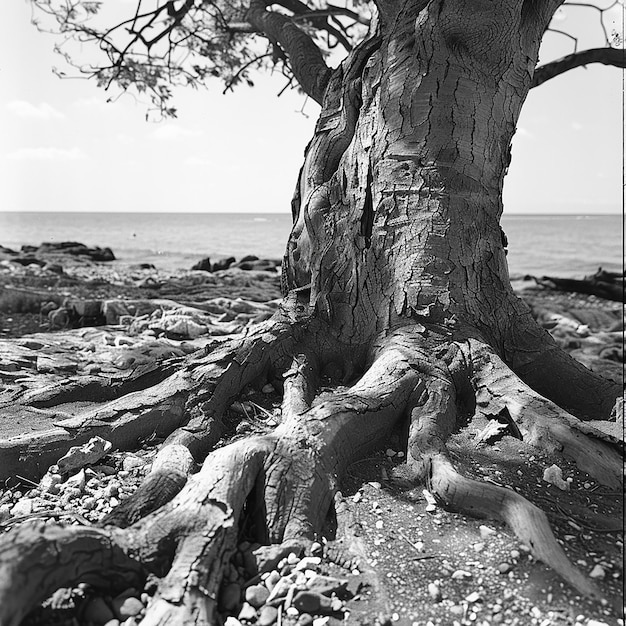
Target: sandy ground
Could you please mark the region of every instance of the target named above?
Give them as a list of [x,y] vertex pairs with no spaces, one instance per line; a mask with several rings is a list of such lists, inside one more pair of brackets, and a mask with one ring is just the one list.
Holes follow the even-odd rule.
[[[623,493],[605,489],[571,464],[558,460],[564,477],[571,479],[569,490],[563,491],[543,480],[543,471],[555,461],[506,434],[488,445],[479,441],[482,424],[476,421],[452,437],[451,448],[455,464],[465,475],[511,487],[542,508],[571,560],[596,579],[610,603],[604,607],[582,598],[542,564],[532,559],[508,529],[492,522],[475,520],[433,506],[422,488],[402,480],[403,443],[399,435],[389,441],[385,449],[351,466],[342,484],[339,499],[341,533],[331,521],[322,542],[328,542],[328,553],[344,551],[353,560],[347,569],[329,558],[322,559],[320,572],[349,580],[353,598],[346,597],[341,609],[323,623],[425,625],[510,624],[616,626],[623,623]],[[192,319],[210,329],[233,330],[271,314],[279,294],[279,275],[267,272],[182,272],[170,274],[156,270],[120,269],[102,264],[76,264],[60,274],[35,267],[15,267],[0,263],[3,309],[0,313],[0,394],[12,393],[17,385],[42,385],[42,381],[85,376],[125,376],[130,350],[151,346],[157,357],[164,344],[180,356],[216,339],[193,333],[194,327],[187,325],[188,337],[167,328],[164,304],[145,314],[130,317],[147,321],[134,336],[130,331],[132,320],[101,327],[57,328],[37,311],[40,304],[54,300],[57,306],[76,300],[175,301],[206,313]],[[538,320],[553,333],[559,343],[588,366],[613,380],[623,380],[623,305],[589,296],[553,292],[524,283],[516,286]],[[92,477],[103,483],[114,480],[121,485],[120,498],[130,495],[149,467],[157,440],[133,452],[114,451],[101,462],[115,471]],[[86,607],[99,594],[79,586],[29,618],[27,624],[105,624],[87,619]],[[59,502],[49,496],[41,506],[21,517],[11,513],[19,502],[39,498],[42,493],[26,482],[0,488],[0,532],[36,517],[58,517]],[[273,427],[269,414],[279,419],[280,398],[270,390],[249,389],[244,400],[244,426],[233,427],[233,436]],[[49,427],[46,418],[6,414],[0,420],[0,438]],[[84,506],[85,495],[67,503],[65,521],[94,522],[106,512]],[[68,362],[65,368],[46,367],[45,358],[62,358]],[[108,626],[138,624],[139,616],[111,622]],[[84,360],[77,357],[85,343],[96,346]],[[241,420],[241,404],[230,411],[233,425]],[[298,617],[281,616],[281,624],[296,624]],[[142,460],[133,467],[125,461],[130,456]],[[119,588],[103,598],[110,605]],[[30,351],[36,355],[30,359],[17,358]],[[141,597],[149,602],[149,584]],[[236,617],[242,603],[229,613]],[[11,302],[23,308],[7,310]]]

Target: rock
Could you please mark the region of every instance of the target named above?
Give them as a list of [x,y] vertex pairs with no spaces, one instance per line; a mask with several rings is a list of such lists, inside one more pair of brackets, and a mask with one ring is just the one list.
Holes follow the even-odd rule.
[[123,621],[130,617],[134,617],[140,614],[144,610],[144,606],[140,599],[131,595],[126,594],[122,594],[113,600],[113,609],[117,618]]
[[112,610],[101,597],[96,596],[87,601],[83,614],[83,620],[87,622],[92,622],[96,624],[105,624],[116,618]]
[[496,570],[500,573],[505,574],[512,570],[512,566],[508,563],[503,562],[503,563],[498,564]]
[[259,257],[254,255],[247,255],[240,259],[239,263],[251,262],[259,260]]
[[434,601],[439,602],[442,598],[441,590],[437,584],[431,582],[431,583],[428,584],[428,592],[430,596]]
[[10,512],[11,516],[16,517],[20,517],[32,514],[34,510],[35,506],[35,500],[28,498],[22,498],[11,508]]
[[261,607],[266,601],[269,596],[269,590],[263,585],[252,585],[245,590],[245,600],[251,605],[256,608]]
[[228,269],[232,264],[236,262],[235,257],[223,257],[216,260],[212,265],[211,270],[214,272]]
[[300,613],[310,613],[312,614],[319,613],[323,614],[331,610],[331,600],[325,596],[319,593],[311,591],[300,591],[295,594],[292,604]]
[[123,470],[128,471],[141,467],[142,467],[147,463],[141,457],[131,454],[127,454],[124,459],[122,464]]
[[241,622],[236,618],[231,616],[228,616],[224,622],[224,626],[242,626]]
[[267,394],[271,394],[275,392],[275,390],[272,384],[268,383],[262,387],[262,393]]
[[264,583],[267,588],[271,592],[281,578],[279,573],[273,569],[264,581]]
[[114,618],[115,619],[110,620],[103,625],[105,626],[120,626],[120,622],[119,620]]
[[270,626],[276,622],[278,615],[278,608],[271,606],[264,606],[261,610],[257,622],[258,626]]
[[471,573],[464,570],[455,570],[451,575],[452,578],[456,580],[462,580],[472,578],[472,574]]
[[80,495],[83,491],[86,483],[85,471],[81,468],[77,473],[69,477],[62,486],[62,489],[66,490],[77,490]]
[[97,435],[81,446],[73,446],[57,463],[60,474],[68,474],[87,465],[95,463],[107,454],[113,447],[111,443],[99,437]]
[[563,480],[562,472],[561,468],[554,464],[553,465],[545,469],[543,475],[543,480],[555,486],[561,490],[565,491],[569,490],[570,485],[568,481]]
[[601,566],[597,564],[592,570],[589,575],[590,578],[597,579],[604,579],[605,575],[605,571]]
[[317,542],[313,542],[310,547],[310,554],[316,556],[320,556],[323,552],[323,547],[321,543]]
[[255,608],[248,603],[244,602],[237,618],[241,621],[254,621],[257,617],[257,612]]
[[46,263],[43,267],[43,269],[49,272],[61,275],[64,273],[63,267],[61,265],[54,263]]
[[240,602],[241,592],[240,586],[238,584],[233,582],[223,587],[220,594],[219,603],[220,609],[223,611],[231,611],[235,609]]
[[313,616],[307,613],[302,613],[299,617],[297,622],[297,626],[310,626],[312,625],[314,620]]
[[482,599],[479,593],[475,591],[466,596],[465,598],[465,602],[466,601],[469,603],[474,603],[482,601]]
[[59,484],[62,482],[62,478],[60,474],[48,471],[43,477],[40,481],[39,488],[42,493],[58,494],[60,490]]
[[334,594],[340,595],[347,587],[348,583],[348,579],[339,579],[327,576],[317,575],[307,581],[307,588],[312,591],[327,596]]
[[480,534],[482,539],[484,540],[490,537],[495,534],[496,534],[496,530],[484,525],[480,525],[479,528]]
[[192,266],[190,270],[194,270],[210,272],[212,271],[210,257],[205,257]]

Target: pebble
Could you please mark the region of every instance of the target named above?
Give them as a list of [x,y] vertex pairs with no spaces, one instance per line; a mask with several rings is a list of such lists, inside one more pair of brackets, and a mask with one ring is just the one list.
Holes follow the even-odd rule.
[[455,570],[451,575],[452,578],[456,580],[460,580],[467,579],[472,577],[471,573],[464,570]]
[[297,622],[297,626],[310,626],[313,624],[314,620],[313,616],[307,613],[302,613],[299,617]]
[[263,585],[252,585],[246,589],[245,594],[245,600],[251,605],[256,608],[260,607],[265,603],[269,596],[269,590]]
[[499,573],[505,574],[512,570],[512,566],[508,563],[503,562],[497,565],[497,569]]
[[142,467],[145,463],[143,459],[138,456],[132,454],[128,454],[124,459],[122,465],[124,471],[130,471],[136,468]]
[[480,534],[482,539],[486,539],[495,534],[497,534],[495,530],[489,527],[484,525],[480,525],[479,528]]
[[254,621],[257,617],[257,611],[253,606],[246,602],[244,602],[237,618],[241,621]]
[[590,578],[597,579],[604,579],[605,575],[605,570],[599,565],[595,565],[595,566],[589,574]]
[[318,556],[319,554],[320,556],[323,551],[323,547],[321,543],[317,542],[313,542],[310,547],[310,551],[311,555]]
[[474,603],[478,602],[482,600],[480,595],[478,592],[474,591],[464,598],[469,603]]
[[257,622],[258,626],[269,626],[276,622],[278,615],[278,609],[275,607],[267,605],[269,606],[264,606],[260,612]]
[[275,392],[275,390],[272,384],[268,383],[262,387],[262,393],[267,394],[271,394]]
[[330,608],[331,604],[329,598],[312,591],[300,591],[295,596],[293,600],[293,605],[299,612],[312,613],[324,612]]
[[474,552],[481,552],[484,550],[485,546],[486,545],[482,542],[477,542],[472,545]]
[[144,610],[144,606],[140,599],[131,595],[122,594],[113,600],[113,611],[120,620],[125,620],[130,617],[134,617],[140,614]]
[[224,622],[224,626],[242,626],[241,622],[236,618],[231,616],[228,616]]
[[433,600],[437,602],[441,600],[442,598],[441,590],[437,584],[431,582],[431,583],[428,584],[428,592],[430,596]]
[[608,624],[604,622],[599,621],[594,619],[590,619],[587,623],[587,626],[608,626]]
[[28,498],[22,498],[11,508],[10,512],[11,516],[15,517],[19,517],[32,514],[34,510],[35,506],[35,500]]

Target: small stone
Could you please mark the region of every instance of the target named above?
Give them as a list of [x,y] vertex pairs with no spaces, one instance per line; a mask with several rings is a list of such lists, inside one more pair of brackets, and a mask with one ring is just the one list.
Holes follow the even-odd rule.
[[62,477],[57,473],[47,472],[41,480],[39,484],[39,487],[42,493],[50,493],[55,495],[59,493],[59,485],[62,481]]
[[307,569],[312,569],[317,570],[321,562],[321,557],[303,557],[297,564],[294,569],[294,571],[303,571]]
[[375,489],[381,489],[382,486],[380,482],[376,481],[370,481],[368,484]]
[[299,558],[297,554],[293,552],[291,552],[287,557],[287,563],[291,565],[294,565],[299,562]]
[[499,564],[498,564],[496,568],[499,573],[504,574],[509,573],[507,572],[511,571],[512,567],[509,563],[504,562]]
[[302,613],[299,617],[297,622],[297,626],[310,626],[312,625],[314,620],[313,616],[307,613]]
[[97,436],[90,439],[85,445],[72,447],[57,463],[59,473],[66,474],[70,473],[74,470],[96,462],[108,453],[112,448],[113,444]]
[[497,533],[495,530],[489,527],[484,525],[480,525],[479,528],[480,533],[481,537],[483,540]]
[[430,512],[435,512],[437,509],[436,505],[432,504],[427,504],[426,508],[425,506],[425,511]]
[[375,524],[375,527],[378,529],[382,529],[384,524],[382,520],[377,520]]
[[394,457],[396,455],[396,451],[395,451],[392,449],[387,449],[386,452],[386,456],[390,458]]
[[257,611],[253,606],[246,602],[244,602],[237,618],[241,621],[254,621],[257,617]]
[[110,620],[103,625],[105,626],[120,626],[120,622],[118,619],[114,618],[115,619]]
[[258,626],[269,626],[275,623],[277,619],[278,615],[278,610],[276,607],[267,605],[269,606],[264,606],[260,612],[259,617],[257,622]]
[[262,387],[262,393],[267,394],[271,394],[275,392],[275,390],[272,384],[268,383]]
[[143,611],[144,606],[140,599],[131,595],[123,594],[115,598],[112,603],[114,612],[117,618],[123,621],[130,617],[134,617]]
[[101,597],[95,596],[87,601],[83,614],[84,621],[91,622],[98,624],[104,624],[115,618],[113,611]]
[[311,591],[299,591],[295,596],[293,600],[293,605],[299,612],[312,613],[310,614],[324,612],[330,608],[330,599],[318,593]]
[[481,597],[479,593],[475,591],[466,596],[465,599],[468,603],[475,603],[481,601]]
[[477,542],[472,545],[474,552],[481,552],[484,550],[485,546],[486,545],[482,542]]
[[236,618],[231,616],[228,616],[224,622],[224,626],[242,626],[241,622]]
[[90,511],[95,509],[97,504],[96,499],[93,497],[86,497],[82,502],[82,506],[85,510]]
[[323,547],[321,543],[317,542],[313,542],[310,547],[310,554],[316,556],[320,556],[323,551]]
[[455,615],[462,615],[464,612],[464,607],[460,605],[455,605],[449,608],[450,612]]
[[604,622],[599,621],[594,619],[590,619],[587,623],[587,626],[608,626],[608,624]]
[[564,491],[569,490],[570,485],[567,481],[563,480],[562,471],[560,467],[554,464],[553,465],[545,469],[543,475],[543,480],[551,484]]
[[605,575],[605,570],[599,565],[595,565],[595,566],[589,574],[590,578],[597,579],[604,579]]
[[428,584],[428,592],[430,596],[435,602],[439,602],[442,598],[441,590],[437,584],[432,582]]
[[266,601],[269,595],[269,590],[263,585],[252,585],[245,590],[245,600],[251,605],[256,608],[261,607]]
[[240,586],[236,583],[230,583],[221,589],[219,604],[220,608],[224,611],[233,611],[239,603],[241,594]]
[[22,498],[11,508],[10,512],[11,516],[15,517],[19,517],[29,515],[33,513],[35,503],[34,499],[26,498]]
[[280,579],[281,578],[279,572],[275,570],[272,570],[265,579],[264,583],[270,592],[272,591]]
[[144,466],[145,464],[144,460],[136,455],[128,454],[124,459],[122,465],[124,471],[130,471],[137,468]]
[[452,578],[456,580],[462,580],[472,578],[472,574],[471,573],[464,570],[455,570],[451,575]]
[[492,613],[496,614],[502,611],[502,605],[495,603],[492,608]]
[[510,554],[511,558],[515,559],[519,559],[520,557],[520,552],[517,550],[511,550]]

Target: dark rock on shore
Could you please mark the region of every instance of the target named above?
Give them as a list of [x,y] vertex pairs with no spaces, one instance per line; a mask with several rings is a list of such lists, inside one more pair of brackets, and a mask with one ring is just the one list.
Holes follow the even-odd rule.
[[272,259],[261,259],[254,255],[245,255],[238,263],[234,257],[226,257],[218,259],[215,263],[211,263],[210,257],[206,257],[192,266],[190,270],[196,270],[210,272],[216,272],[236,268],[248,271],[275,271],[281,266],[281,261]]
[[115,260],[115,256],[111,249],[107,247],[103,248],[99,247],[89,247],[84,244],[77,242],[43,242],[39,247],[28,245],[22,246],[21,252],[28,255],[45,256],[63,254],[86,257],[95,262],[109,262]]

